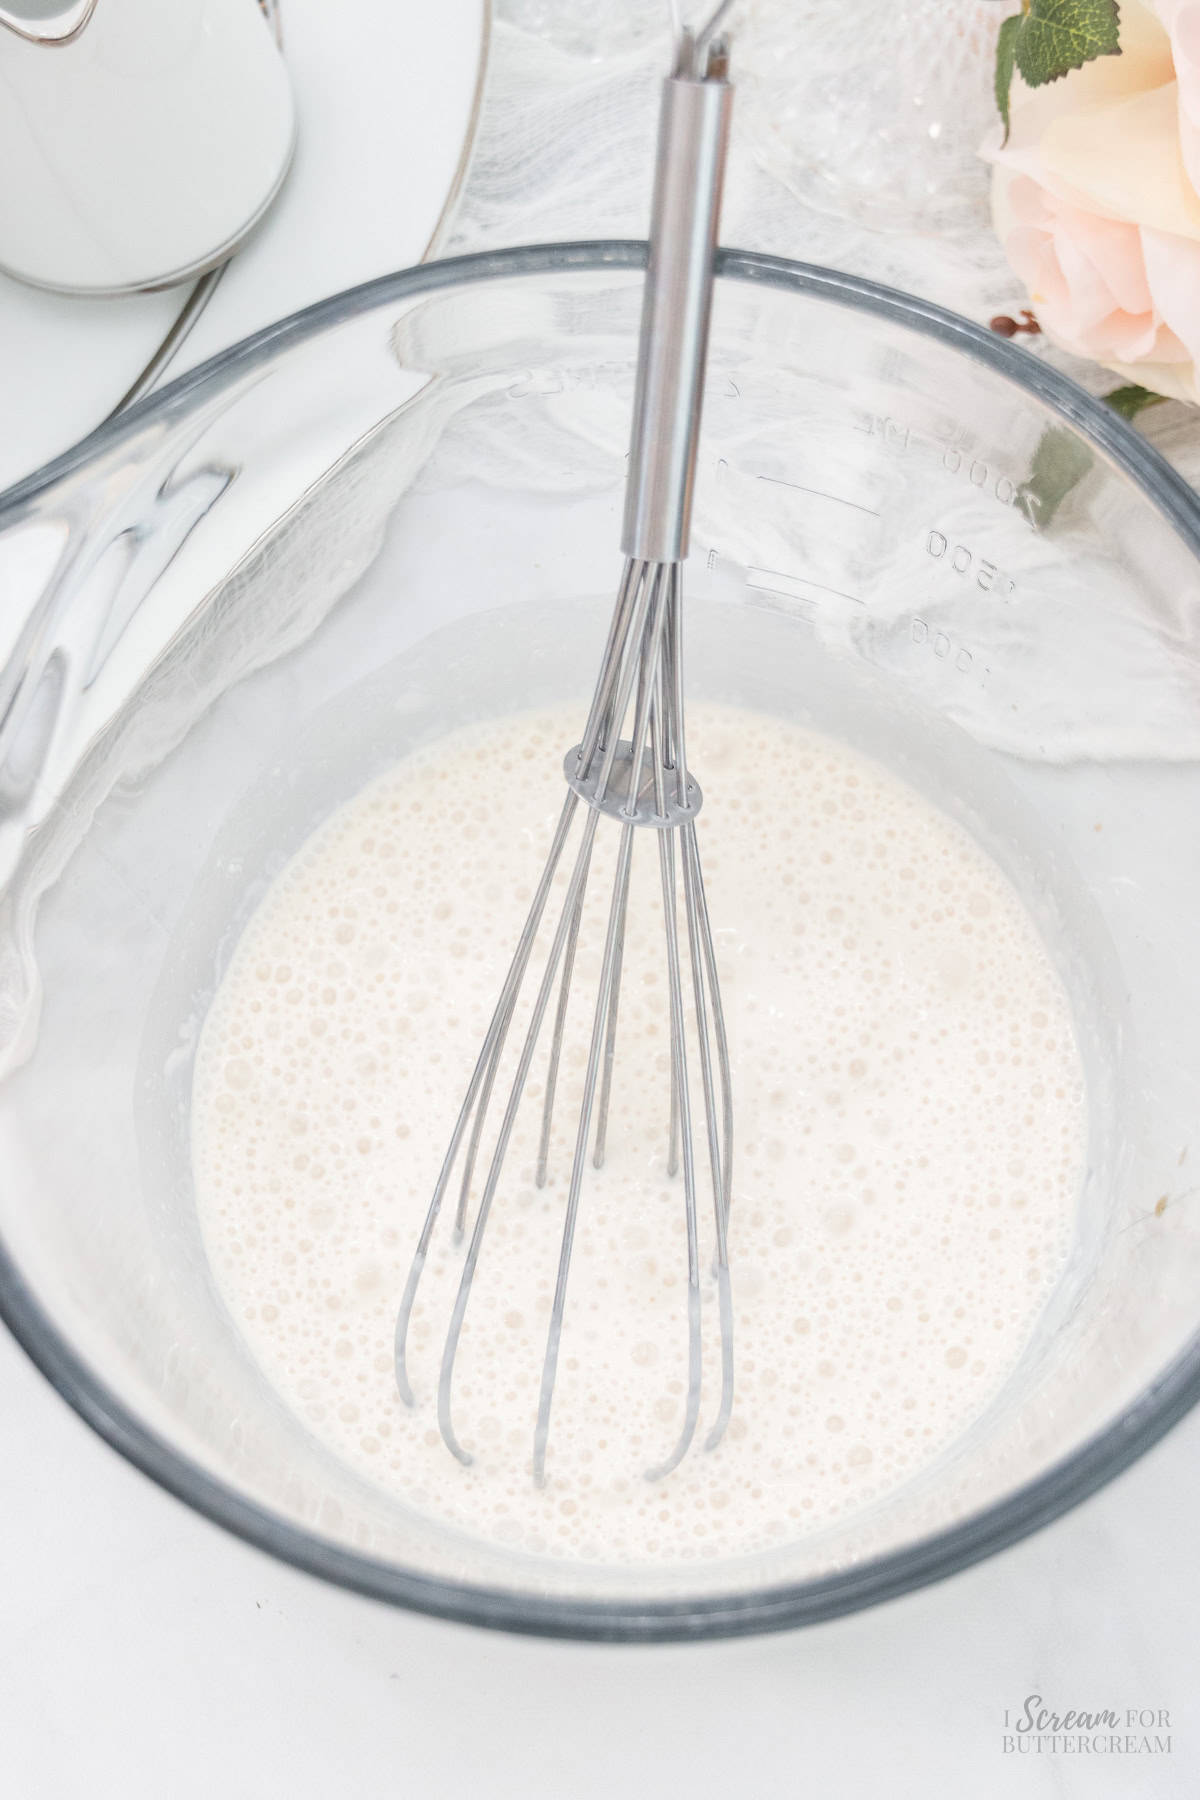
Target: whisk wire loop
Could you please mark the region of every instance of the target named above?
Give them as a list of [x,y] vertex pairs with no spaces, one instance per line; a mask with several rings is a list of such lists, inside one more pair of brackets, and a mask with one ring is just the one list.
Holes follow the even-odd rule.
[[[567,895],[539,989],[506,1106],[469,1243],[443,1355],[438,1390],[439,1425],[448,1447],[464,1464],[473,1460],[458,1442],[451,1421],[451,1388],[459,1341],[483,1237],[549,999],[577,905],[585,890],[599,815],[591,811],[586,819]],[[497,1059],[503,1046],[502,1036],[497,1042]],[[481,1103],[479,1118],[484,1116]]]
[[[539,1187],[547,1177],[571,989],[599,820],[607,813],[619,822],[620,836],[581,1097],[539,1393],[532,1464],[535,1482],[544,1483],[549,1428],[589,1143],[593,1168],[604,1166],[635,835],[639,827],[657,826],[670,1028],[670,1121],[668,1162],[682,1169],[687,1266],[687,1380],[682,1427],[670,1455],[646,1472],[657,1480],[679,1465],[693,1441],[700,1413],[703,1357],[697,1166],[684,983],[688,979],[704,1115],[704,1141],[712,1188],[722,1378],[719,1408],[705,1443],[714,1448],[729,1421],[733,1387],[732,1320],[726,1233],[732,1129],[728,1052],[695,828],[698,793],[683,760],[680,568],[630,559],[619,588],[604,659],[582,744],[566,759],[590,785],[581,835],[490,1155],[482,1191],[467,1235],[473,1180],[502,1063],[535,947],[578,806],[578,795],[569,789],[537,889],[462,1105],[409,1272],[396,1329],[396,1380],[402,1397],[412,1404],[406,1363],[409,1326],[433,1231],[458,1158],[465,1149],[453,1235],[468,1242],[440,1363],[437,1396],[439,1429],[449,1449],[465,1465],[473,1460],[454,1429],[453,1378],[481,1250],[550,1002],[557,988],[535,1173]],[[622,738],[622,725],[632,712],[631,737]],[[690,806],[692,813],[681,825],[676,814]],[[681,913],[688,949],[681,948]]]
[[398,1311],[394,1342],[394,1361],[397,1384],[402,1400],[410,1406],[415,1403],[407,1374],[407,1334],[416,1295],[433,1234],[465,1132],[485,1088],[488,1099],[516,1002],[579,798],[570,790],[564,801],[548,855],[498,1001],[491,1020],[424,1219]]

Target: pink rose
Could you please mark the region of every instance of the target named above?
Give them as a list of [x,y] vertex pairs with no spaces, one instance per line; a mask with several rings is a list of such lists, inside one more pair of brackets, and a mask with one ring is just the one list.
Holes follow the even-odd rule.
[[1102,57],[1056,82],[1030,90],[1014,75],[1008,144],[997,135],[983,150],[993,165],[993,214],[997,233],[1046,335],[1059,344],[1159,393],[1200,402],[1200,0],[1121,0],[1121,55]]

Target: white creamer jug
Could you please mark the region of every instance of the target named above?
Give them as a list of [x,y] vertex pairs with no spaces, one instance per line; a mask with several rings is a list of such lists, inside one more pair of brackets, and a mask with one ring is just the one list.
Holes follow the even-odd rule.
[[223,259],[264,214],[287,172],[295,133],[290,83],[270,25],[257,0],[0,0],[0,269],[38,285],[78,293],[111,294],[162,286],[188,278]]

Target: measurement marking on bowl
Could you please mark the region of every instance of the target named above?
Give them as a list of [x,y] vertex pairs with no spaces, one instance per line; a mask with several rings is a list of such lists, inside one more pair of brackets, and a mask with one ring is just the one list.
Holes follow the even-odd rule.
[[910,637],[914,645],[926,646],[938,660],[944,661],[960,674],[975,673],[980,686],[986,686],[991,673],[990,668],[977,662],[976,654],[964,644],[957,642],[945,631],[929,625],[927,621],[914,615],[910,622]]
[[1038,527],[1036,512],[1041,500],[1027,485],[980,457],[906,422],[879,415],[863,415],[854,427],[855,431],[881,439],[883,447],[899,457],[913,448],[929,450],[939,459],[942,471],[954,477],[961,475],[973,488],[1002,507],[1013,511],[1036,531]]
[[753,567],[746,570],[746,582],[749,587],[769,589],[801,599],[811,598],[800,591],[801,588],[813,588],[859,605],[866,604],[859,596],[832,587],[808,577]]
[[824,491],[780,478],[760,474],[756,477],[760,481],[789,488],[799,492],[822,498],[842,506],[854,509],[877,518],[881,516],[877,510],[852,500]]
[[909,447],[913,433],[911,426],[886,416],[861,415],[854,429],[867,435],[882,437],[886,447],[901,455],[905,453]]
[[966,577],[974,574],[974,585],[986,593],[996,592],[999,597],[1010,598],[1015,591],[1015,581],[994,563],[980,555],[977,550],[960,543],[952,543],[945,533],[932,526],[927,533],[925,547],[928,554],[939,562],[949,554],[947,566],[960,575]]

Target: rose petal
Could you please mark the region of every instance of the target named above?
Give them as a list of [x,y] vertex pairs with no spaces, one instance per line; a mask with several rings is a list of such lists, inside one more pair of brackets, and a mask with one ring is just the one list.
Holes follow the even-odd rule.
[[1152,9],[1135,0],[1122,0],[1120,24],[1121,54],[1098,57],[1061,79],[1032,90],[1015,74],[1010,99],[1011,127],[1007,146],[1001,147],[998,134],[985,152],[992,160],[1007,161],[1038,143],[1047,125],[1063,111],[1144,92],[1174,80],[1174,69],[1169,36]]
[[[1025,176],[998,168],[993,183],[994,216],[1010,263],[1027,288],[1046,335],[1078,355],[1103,362],[1174,361],[1189,359],[1189,354],[1155,308],[1146,271],[1142,232],[1137,227],[1084,212],[1041,190]],[[1165,239],[1165,243],[1189,246],[1190,240]]]
[[1156,311],[1165,324],[1175,333],[1193,358],[1200,354],[1200,244],[1143,227],[1141,234],[1146,272]]
[[1115,358],[1131,363],[1146,359],[1164,359],[1169,355],[1175,360],[1180,360],[1180,352],[1185,359],[1186,353],[1150,313],[1134,316],[1116,310],[1090,335],[1091,353],[1097,361],[1107,362]]
[[1200,124],[1200,4],[1195,0],[1177,0],[1169,9],[1170,17],[1164,17],[1163,22],[1168,28],[1175,79],[1179,82],[1181,110],[1194,123]]
[[1178,89],[1178,119],[1181,155],[1189,180],[1194,188],[1200,189],[1200,7],[1195,0],[1161,0],[1158,9],[1162,23],[1167,26]]
[[1124,383],[1144,386],[1155,393],[1193,403],[1200,401],[1200,389],[1197,385],[1195,365],[1191,363],[1142,362],[1134,365],[1128,365],[1115,360],[1104,363]]
[[1018,79],[1013,88],[1013,129],[1007,147],[994,139],[984,152],[994,164],[992,217],[1013,268],[1025,284],[1048,337],[1156,391],[1194,400],[1200,397],[1195,364],[1200,355],[1200,0],[1158,0],[1153,13],[1138,0],[1121,0],[1122,56],[1102,58],[1032,94]]
[[1018,174],[1007,180],[1007,200],[1010,217],[1013,224],[1026,225],[1042,230],[1049,229],[1051,221],[1049,198],[1045,190],[1032,178],[1023,174]]
[[1055,251],[1068,291],[1068,302],[1076,331],[1082,335],[1107,318],[1115,309],[1114,297],[1111,289],[1084,248],[1068,229],[1056,229],[1054,236]]
[[1041,183],[1060,198],[1093,212],[1185,236],[1200,238],[1200,198],[1187,177],[1180,150],[1177,86],[1171,83],[1140,95],[1060,115],[1047,126],[1040,145]]
[[1050,234],[1032,227],[1018,227],[1003,239],[1004,250],[1011,266],[1028,291],[1032,305],[1039,308],[1047,306],[1064,307],[1069,306],[1069,289],[1059,263],[1053,239]]
[[1146,275],[1141,237],[1137,226],[1059,204],[1057,231],[1066,233],[1088,259],[1103,280],[1116,306],[1125,312],[1142,313],[1151,310],[1152,302]]

